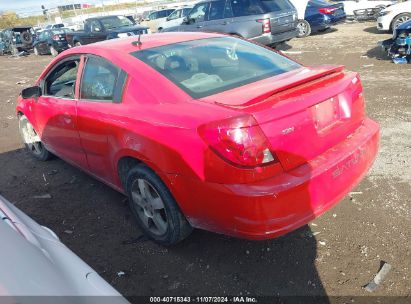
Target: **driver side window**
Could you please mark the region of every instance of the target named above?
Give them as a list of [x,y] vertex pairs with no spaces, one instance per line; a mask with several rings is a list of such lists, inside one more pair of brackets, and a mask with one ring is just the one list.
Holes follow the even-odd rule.
[[99,22],[97,21],[93,21],[91,24],[91,31],[94,32],[100,32],[101,30],[101,26]]
[[49,76],[45,80],[44,90],[44,94],[48,96],[52,96],[60,98],[75,99],[75,87],[76,83],[77,75],[80,59],[72,59],[74,60],[69,60],[63,63],[53,70]]
[[201,22],[205,20],[205,16],[208,9],[209,4],[207,3],[203,3],[195,6],[190,13],[188,18],[190,19],[188,20],[193,20],[196,22]]

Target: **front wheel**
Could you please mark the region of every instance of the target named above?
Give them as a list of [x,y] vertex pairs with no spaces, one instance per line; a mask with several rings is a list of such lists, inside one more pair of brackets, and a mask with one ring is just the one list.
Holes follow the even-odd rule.
[[21,115],[19,119],[19,130],[24,143],[26,148],[31,155],[37,159],[42,161],[46,161],[51,157],[51,153],[45,148],[36,132],[33,127],[31,123],[30,123],[25,115]]
[[403,13],[394,18],[392,25],[393,30],[397,28],[397,27],[403,23],[408,21],[411,20],[411,14],[409,13]]
[[188,236],[191,232],[192,228],[180,210],[176,202],[168,189],[157,175],[145,165],[141,164],[130,170],[127,177],[126,186],[130,207],[140,227],[146,236],[158,243],[166,246],[176,244]]
[[50,52],[53,57],[56,57],[58,55],[58,51],[52,46],[50,46]]
[[311,27],[309,23],[305,20],[299,20],[297,24],[298,33],[297,36],[299,38],[301,38],[309,36],[311,33]]

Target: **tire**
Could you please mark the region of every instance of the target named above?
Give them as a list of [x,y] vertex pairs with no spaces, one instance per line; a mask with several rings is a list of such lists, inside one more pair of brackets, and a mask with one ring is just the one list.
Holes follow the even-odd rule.
[[157,243],[166,246],[173,245],[183,240],[192,232],[192,228],[180,210],[175,200],[168,189],[158,176],[153,171],[143,164],[139,164],[128,172],[126,183],[126,188],[129,204],[138,224],[146,236]]
[[40,55],[40,51],[39,53],[38,49],[36,45],[33,49],[35,55],[38,56]]
[[306,37],[310,35],[312,30],[310,24],[305,20],[298,20],[297,26],[298,32],[297,38],[301,38]]
[[23,44],[32,44],[33,40],[33,38],[30,32],[25,31],[20,34],[20,38]]
[[392,30],[396,29],[399,25],[410,20],[411,20],[411,14],[409,13],[402,13],[404,14],[400,14],[393,19],[391,28]]
[[50,48],[50,52],[53,57],[55,57],[59,54],[57,50],[52,46],[48,47]]
[[27,150],[33,157],[41,161],[45,161],[51,158],[51,153],[46,149],[42,143],[33,127],[24,114],[19,117],[19,131],[24,143]]

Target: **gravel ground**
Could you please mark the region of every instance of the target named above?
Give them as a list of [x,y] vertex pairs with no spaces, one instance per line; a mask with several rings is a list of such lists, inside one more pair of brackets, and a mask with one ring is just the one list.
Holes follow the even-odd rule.
[[[40,223],[53,229],[61,238],[63,242],[101,274],[105,279],[126,296],[143,295],[287,295],[319,295],[333,297],[370,295],[362,287],[370,281],[378,270],[382,260],[394,266],[383,283],[372,295],[378,296],[411,296],[411,283],[410,200],[411,194],[411,130],[410,65],[394,65],[377,48],[376,42],[390,36],[377,33],[374,23],[346,23],[324,34],[311,36],[305,39],[296,39],[281,47],[290,56],[307,65],[329,63],[346,65],[347,69],[359,72],[363,81],[368,115],[381,124],[382,132],[380,153],[371,171],[351,196],[346,198],[336,207],[305,227],[283,237],[269,241],[255,242],[241,240],[196,230],[188,239],[174,247],[168,249],[138,238],[141,234],[128,208],[125,197],[73,167],[58,159],[43,163],[34,160],[22,149],[14,110],[16,97],[21,89],[31,84],[50,60],[50,56],[18,58],[0,57],[0,166],[2,173],[0,180],[0,193]],[[35,195],[51,194],[51,199],[34,199]],[[382,303],[393,298],[383,298]],[[125,276],[117,275],[122,270]]]

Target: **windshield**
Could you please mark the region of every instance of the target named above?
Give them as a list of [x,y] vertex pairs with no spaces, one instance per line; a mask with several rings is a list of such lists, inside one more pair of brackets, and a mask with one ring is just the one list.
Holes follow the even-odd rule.
[[114,16],[110,17],[102,18],[101,21],[105,29],[111,29],[121,27],[129,26],[133,26],[134,24],[127,18],[123,16]]
[[231,37],[221,37],[183,42],[134,52],[132,55],[150,66],[174,83],[187,93],[194,98],[201,98],[284,73],[301,67],[300,65],[280,55],[273,51],[249,42]]

